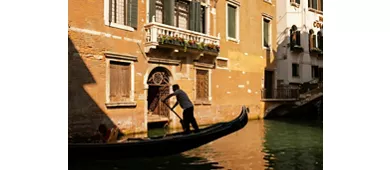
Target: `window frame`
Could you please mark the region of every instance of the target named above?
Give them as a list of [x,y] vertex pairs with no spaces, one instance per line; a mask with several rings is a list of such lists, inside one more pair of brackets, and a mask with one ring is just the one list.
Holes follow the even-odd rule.
[[[320,78],[319,67],[318,65],[311,65],[311,74],[312,72],[311,76],[313,80],[314,79],[318,78],[319,79]],[[315,73],[317,73],[317,77],[316,78]],[[315,66],[317,71],[315,71],[314,67],[315,69]]]
[[[263,14],[262,21],[262,43],[263,49],[271,49],[272,47],[272,18],[268,17],[264,15]],[[265,46],[264,39],[265,38],[264,33],[264,21],[267,20],[269,21],[268,26],[268,46]]]
[[[240,26],[240,2],[233,0],[227,0],[226,3],[226,15],[225,13],[226,19],[226,38],[228,41],[232,41],[238,43],[239,45],[240,39],[240,34],[239,36]],[[228,11],[229,5],[230,5],[236,8],[235,19],[236,19],[235,32],[236,36],[235,38],[231,37],[229,37],[229,33],[228,32],[229,28],[229,24]]]
[[[105,52],[106,60],[106,106],[107,108],[118,107],[134,107],[136,106],[135,95],[135,83],[134,62],[137,61],[137,57],[131,55],[114,53],[115,52]],[[114,102],[110,101],[110,87],[111,83],[110,78],[110,67],[111,61],[117,62],[126,63],[130,64],[130,90],[130,100],[127,102]]]
[[[292,63],[291,65],[292,67],[292,71],[291,69],[292,73],[293,74],[291,74],[293,78],[300,78],[300,66],[299,68],[300,64],[298,63]],[[297,67],[296,72],[298,74],[294,75],[294,65],[298,66]]]
[[[110,4],[111,0],[104,0],[104,21],[105,25],[111,27],[120,29],[133,32],[134,31],[136,30],[133,27],[125,25],[112,22],[110,22],[110,11],[111,13]],[[137,8],[137,14],[138,16],[138,12],[139,12]],[[140,2],[138,1],[137,1],[138,3]],[[123,0],[125,1],[127,0]]]
[[[180,22],[179,24],[180,18],[180,12],[186,12],[187,16],[187,24],[185,29],[188,30],[189,30],[190,25],[189,27],[191,21],[190,20],[190,1],[184,0],[175,0],[174,11],[174,18],[176,17],[175,21],[174,22],[174,27],[180,28]],[[181,2],[185,2],[187,5],[187,11],[179,9],[179,3]]]
[[[323,0],[308,0],[308,7],[309,11],[320,13],[322,14],[323,12],[323,7],[322,3],[323,5]],[[316,1],[317,3],[315,8],[314,9],[313,2]]]
[[[229,59],[228,58],[217,56],[219,57],[216,57],[215,67],[218,69],[223,69],[228,70],[229,66]],[[222,60],[227,62],[227,66],[226,67],[222,67],[218,66],[217,62],[219,61],[217,60]]]
[[[293,25],[290,29],[290,36],[291,38],[294,34],[296,36],[295,40],[295,44],[293,45],[297,45],[302,47],[301,32],[296,25],[294,25]],[[293,40],[293,38],[290,39],[290,44],[293,44],[291,40]],[[296,29],[294,31],[294,26],[295,26]],[[298,37],[299,35],[299,39]]]

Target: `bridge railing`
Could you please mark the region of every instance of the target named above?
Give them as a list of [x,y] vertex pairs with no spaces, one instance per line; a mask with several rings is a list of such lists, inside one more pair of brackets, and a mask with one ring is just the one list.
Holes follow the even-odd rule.
[[276,89],[265,89],[265,88],[261,90],[262,98],[263,99],[267,99],[284,100],[299,100],[300,90],[299,88],[287,87],[280,87]]

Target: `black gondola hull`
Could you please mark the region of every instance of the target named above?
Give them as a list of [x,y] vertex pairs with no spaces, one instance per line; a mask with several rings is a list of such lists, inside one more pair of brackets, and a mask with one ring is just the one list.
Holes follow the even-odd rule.
[[248,123],[248,117],[247,113],[249,110],[244,106],[242,109],[241,114],[235,119],[229,122],[224,123],[220,123],[201,129],[200,132],[188,134],[178,133],[171,134],[164,136],[152,138],[147,138],[137,141],[118,143],[111,143],[107,144],[99,143],[79,143],[69,144],[68,153],[69,159],[120,159],[138,157],[146,157],[165,156],[179,153],[193,149],[242,129]]

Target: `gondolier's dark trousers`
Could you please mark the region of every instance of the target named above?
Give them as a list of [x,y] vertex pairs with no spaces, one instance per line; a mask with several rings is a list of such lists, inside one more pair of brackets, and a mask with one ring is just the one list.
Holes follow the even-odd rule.
[[191,107],[186,109],[183,111],[183,126],[184,130],[186,133],[190,133],[190,123],[195,130],[195,132],[198,132],[199,130],[199,128],[196,121],[194,117],[194,109],[195,108]]

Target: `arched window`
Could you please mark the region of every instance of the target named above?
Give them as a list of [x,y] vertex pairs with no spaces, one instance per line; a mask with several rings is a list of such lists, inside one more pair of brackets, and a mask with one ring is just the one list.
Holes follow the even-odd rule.
[[317,48],[317,44],[316,40],[317,41],[315,33],[314,35],[314,30],[312,29],[310,29],[309,32],[309,50],[313,50],[311,49]]
[[293,49],[297,47],[301,48],[300,35],[300,31],[298,31],[297,26],[293,25],[290,30],[290,45],[291,49]]
[[317,35],[318,47],[319,49],[323,50],[323,36],[321,31],[318,31]]

